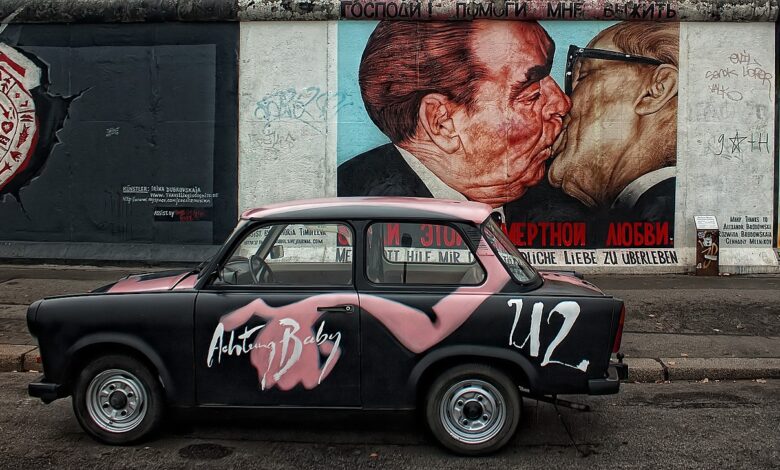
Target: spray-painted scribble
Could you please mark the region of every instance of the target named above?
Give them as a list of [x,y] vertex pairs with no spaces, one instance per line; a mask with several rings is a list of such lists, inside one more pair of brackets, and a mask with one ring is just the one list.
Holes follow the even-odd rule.
[[301,122],[322,134],[326,133],[326,124],[329,113],[334,113],[340,108],[352,104],[351,98],[343,93],[326,91],[316,86],[312,86],[299,90],[292,88],[284,89],[267,94],[257,101],[254,113],[255,118],[269,123],[291,121]]
[[770,143],[770,136],[768,132],[751,132],[737,130],[727,133],[722,133],[716,136],[712,137],[712,141],[708,142],[708,148],[714,155],[727,160],[735,160],[743,163],[750,154],[771,154]]

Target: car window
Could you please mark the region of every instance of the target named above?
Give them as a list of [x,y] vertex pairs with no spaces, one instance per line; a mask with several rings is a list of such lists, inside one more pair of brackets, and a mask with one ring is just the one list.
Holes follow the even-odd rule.
[[491,217],[483,225],[483,234],[488,242],[498,254],[503,263],[516,281],[523,283],[527,283],[533,280],[538,276],[536,272],[527,262],[523,256],[512,243],[501,229]]
[[222,269],[221,283],[233,285],[261,285],[276,284],[302,286],[331,286],[352,284],[352,259],[353,233],[348,225],[336,223],[301,223],[291,224],[281,223],[262,226],[251,231],[235,249]]
[[445,224],[409,223],[384,223],[373,223],[367,228],[366,247],[366,275],[371,282],[379,284],[475,285],[480,284],[484,281],[485,273],[472,251],[456,228]]

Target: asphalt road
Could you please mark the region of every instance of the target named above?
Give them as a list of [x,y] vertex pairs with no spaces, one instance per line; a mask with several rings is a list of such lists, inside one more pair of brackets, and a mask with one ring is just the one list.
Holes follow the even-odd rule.
[[72,414],[69,398],[46,406],[26,395],[26,384],[36,377],[30,373],[0,373],[0,468],[251,468],[274,469],[342,468],[443,469],[478,468],[780,468],[780,381],[643,384],[625,384],[619,395],[581,399],[594,408],[588,413],[559,408],[580,451],[575,450],[552,405],[527,400],[518,435],[504,451],[486,458],[463,458],[446,453],[431,440],[413,415],[380,413],[339,413],[230,411],[191,411],[170,416],[155,440],[133,447],[110,447],[95,443],[82,432]]

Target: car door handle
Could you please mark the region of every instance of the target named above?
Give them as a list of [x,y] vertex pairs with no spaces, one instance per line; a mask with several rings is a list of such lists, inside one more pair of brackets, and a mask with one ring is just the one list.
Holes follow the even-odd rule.
[[340,306],[318,307],[317,311],[321,312],[338,313],[350,313],[355,311],[355,306],[351,305],[338,305]]

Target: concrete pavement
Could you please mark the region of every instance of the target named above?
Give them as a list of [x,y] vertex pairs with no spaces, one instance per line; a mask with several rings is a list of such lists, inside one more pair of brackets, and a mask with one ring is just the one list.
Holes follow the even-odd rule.
[[[628,275],[595,275],[585,277],[610,294],[626,301],[627,313],[622,349],[630,368],[629,380],[643,382],[690,380],[727,380],[780,378],[780,276],[736,276],[709,278],[681,275],[632,276]],[[38,265],[34,266],[0,265],[0,372],[39,370],[38,353],[34,339],[27,332],[25,316],[27,305],[41,297],[88,291],[131,273],[146,272],[148,268]]]

